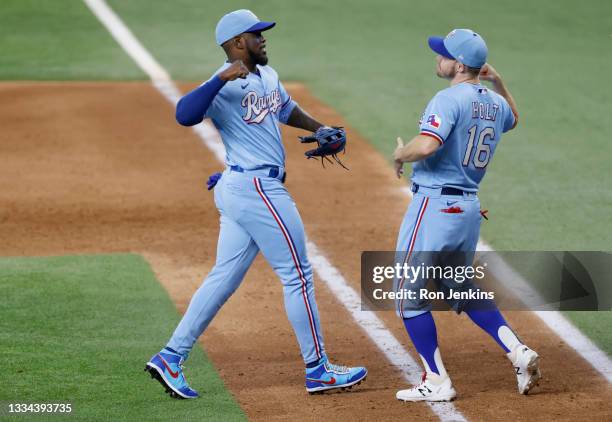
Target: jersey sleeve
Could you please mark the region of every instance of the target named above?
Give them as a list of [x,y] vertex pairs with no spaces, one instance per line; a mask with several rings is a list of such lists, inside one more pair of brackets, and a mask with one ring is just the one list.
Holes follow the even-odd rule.
[[419,129],[421,135],[431,136],[443,144],[454,127],[459,113],[458,106],[455,100],[443,93],[438,93],[428,104],[419,123]]
[[503,133],[507,132],[513,128],[516,122],[514,114],[509,104],[506,99],[502,97],[503,119]]
[[[224,102],[223,98],[224,96],[224,88],[226,84],[223,84],[212,99],[209,106],[204,114],[204,118],[219,118],[223,116],[223,112]],[[206,81],[201,84],[200,87],[205,85],[219,77],[217,76],[232,64],[227,62],[226,62],[216,70],[212,76]]]
[[177,122],[185,126],[192,126],[201,122],[204,118],[208,117],[208,111],[211,107],[218,93],[226,83],[216,75],[184,96],[177,102],[175,115]]
[[[210,103],[204,113],[204,118],[211,118],[217,115],[219,110],[219,106],[221,101],[220,96],[220,92],[223,87],[222,85],[211,99]],[[204,82],[201,86],[208,84],[217,79],[218,79],[218,75],[219,71],[217,71],[209,80]]]
[[279,113],[279,121],[284,124],[286,124],[293,110],[297,106],[297,102],[295,102],[287,92],[282,83],[279,80],[279,91],[281,99],[281,105]]

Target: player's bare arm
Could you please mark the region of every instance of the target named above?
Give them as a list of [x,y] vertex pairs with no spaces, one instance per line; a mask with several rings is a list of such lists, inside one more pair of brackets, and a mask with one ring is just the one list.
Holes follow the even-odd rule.
[[292,111],[287,122],[287,125],[298,128],[313,132],[315,132],[324,125],[316,120],[306,112],[298,105]]
[[401,137],[397,137],[397,147],[393,155],[394,161],[394,166],[397,177],[400,178],[403,174],[403,164],[407,162],[413,162],[421,160],[428,157],[437,151],[440,146],[440,142],[437,140],[429,136],[419,134],[412,139],[408,144],[404,145],[403,141]]
[[479,75],[479,79],[491,82],[493,86],[493,90],[506,99],[510,106],[514,115],[515,119],[515,123],[511,129],[513,129],[517,126],[518,122],[518,113],[516,103],[513,97],[510,92],[505,85],[501,76],[494,67],[487,63],[483,66]]
[[306,143],[317,142],[318,147],[305,152],[306,157],[311,158],[321,158],[321,160],[329,160],[330,155],[339,165],[348,170],[338,157],[337,154],[344,151],[346,140],[346,134],[343,128],[339,127],[328,127],[319,122],[302,109],[297,104],[292,111],[286,123],[287,125],[307,130],[313,132],[312,135],[299,137],[301,143]]

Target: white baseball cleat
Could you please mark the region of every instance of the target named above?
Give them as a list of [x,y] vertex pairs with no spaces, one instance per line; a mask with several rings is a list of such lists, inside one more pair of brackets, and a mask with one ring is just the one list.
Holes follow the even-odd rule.
[[419,401],[428,401],[432,402],[449,401],[453,400],[456,396],[456,392],[452,385],[450,378],[447,376],[443,377],[434,373],[424,373],[423,375],[421,384],[409,389],[401,390],[396,393],[396,397],[398,400],[414,402]]
[[508,357],[511,361],[517,376],[518,390],[520,394],[528,394],[538,383],[542,376],[539,367],[539,355],[534,351],[522,344],[516,347],[511,353],[508,353]]

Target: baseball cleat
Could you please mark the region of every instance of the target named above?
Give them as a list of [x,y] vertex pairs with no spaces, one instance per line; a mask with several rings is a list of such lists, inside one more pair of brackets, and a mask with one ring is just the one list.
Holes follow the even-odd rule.
[[397,400],[414,402],[421,401],[437,402],[444,401],[452,401],[456,396],[456,392],[452,385],[450,378],[447,376],[443,377],[434,373],[424,373],[422,377],[422,382],[418,385],[406,390],[401,390],[396,393]]
[[514,349],[512,353],[508,353],[508,357],[511,361],[516,373],[518,386],[518,390],[520,394],[528,394],[531,389],[538,385],[538,381],[542,378],[539,366],[539,356],[537,353],[526,346],[521,344]]
[[306,381],[305,385],[308,393],[313,394],[335,389],[345,390],[350,389],[354,386],[359,384],[365,380],[367,376],[367,369],[363,367],[349,367],[332,364],[325,357],[321,363],[315,367],[306,369]]
[[164,349],[152,357],[146,365],[144,370],[150,374],[152,378],[156,379],[164,387],[166,391],[171,397],[179,399],[193,399],[199,396],[198,392],[190,388],[186,381],[183,372],[183,360],[182,356],[168,351]]

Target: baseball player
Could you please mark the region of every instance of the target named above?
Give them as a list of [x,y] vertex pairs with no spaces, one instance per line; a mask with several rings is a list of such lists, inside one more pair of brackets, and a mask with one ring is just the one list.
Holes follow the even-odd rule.
[[[404,163],[413,162],[412,189],[414,196],[400,228],[396,250],[402,251],[404,263],[414,262],[414,257],[423,251],[456,251],[464,256],[462,265],[471,265],[478,240],[482,216],[477,191],[503,133],[516,127],[518,119],[517,107],[498,72],[486,62],[488,51],[485,42],[480,35],[469,29],[455,29],[445,37],[429,37],[429,47],[437,54],[437,75],[450,81],[450,87],[437,93],[427,106],[419,124],[419,134],[405,146],[400,137],[394,155],[396,174],[401,177]],[[438,345],[436,328],[428,300],[397,300],[398,312],[412,341],[426,369],[420,385],[397,392],[397,399],[407,401],[449,401],[457,396],[442,361]],[[541,377],[538,365],[539,355],[521,342],[492,301],[485,302],[486,306],[476,306],[468,300],[452,299],[444,298],[457,313],[465,311],[474,323],[491,335],[507,355],[515,369],[520,393],[527,394],[536,384]],[[437,285],[441,291],[470,289],[475,286],[469,281],[461,284],[454,280],[441,280]],[[413,283],[401,279],[397,280],[398,288],[418,291],[425,287],[426,280],[422,278]],[[491,81],[495,93],[481,84],[481,80]]]
[[297,338],[306,368],[306,389],[309,393],[351,387],[366,379],[367,371],[365,367],[348,367],[331,364],[326,355],[314,292],[312,268],[307,257],[304,228],[296,205],[283,184],[285,177],[285,155],[279,123],[319,133],[337,132],[334,128],[324,126],[306,113],[287,93],[274,69],[268,65],[266,42],[262,32],[273,28],[276,23],[260,21],[250,10],[237,10],[222,17],[216,26],[216,42],[226,52],[227,60],[209,80],[183,97],[177,104],[176,117],[181,125],[192,126],[209,117],[219,131],[226,150],[226,168],[221,177],[210,180],[209,185],[215,186],[214,199],[220,214],[220,231],[215,265],[193,297],[186,312],[166,346],[147,363],[145,369],[165,387],[167,393],[176,398],[196,398],[199,394],[187,384],[182,367],[194,344],[226,301],[239,286],[257,254],[261,251],[282,282],[286,312]]

